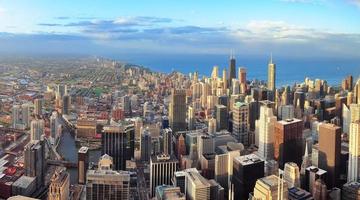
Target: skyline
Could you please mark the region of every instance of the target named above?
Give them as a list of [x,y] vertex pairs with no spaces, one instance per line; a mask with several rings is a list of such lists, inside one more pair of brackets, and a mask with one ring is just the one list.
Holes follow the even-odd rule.
[[204,1],[188,2],[179,2],[157,1],[150,3],[143,1],[132,2],[96,1],[87,2],[83,1],[52,1],[30,2],[17,0],[15,1],[0,1],[0,54],[21,54],[30,55],[55,54],[94,55],[124,58],[139,55],[146,55],[160,58],[164,55],[227,55],[232,49],[239,55],[257,57],[267,55],[271,52],[278,57],[301,59],[325,58],[338,58],[352,60],[360,60],[360,54],[357,50],[360,46],[360,20],[360,1],[350,0],[346,1],[324,0],[280,0],[249,2],[241,1],[212,2],[208,4]]

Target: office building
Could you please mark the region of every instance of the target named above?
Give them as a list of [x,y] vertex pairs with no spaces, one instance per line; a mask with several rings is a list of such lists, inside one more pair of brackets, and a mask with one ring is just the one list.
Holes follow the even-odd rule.
[[99,160],[98,169],[94,170],[88,170],[87,174],[86,193],[86,200],[96,200],[115,199],[119,199],[126,200],[130,199],[130,173],[127,171],[119,171],[113,170],[113,161],[110,156],[105,154]]
[[246,84],[246,75],[247,71],[246,73],[246,68],[242,67],[240,67],[239,70],[239,80],[240,84]]
[[70,199],[69,193],[70,195],[70,188],[69,190],[70,184],[70,177],[69,173],[64,170],[66,169],[64,169],[60,171],[56,171],[51,178],[51,182],[49,188],[48,196],[48,200],[66,200]]
[[50,134],[51,138],[56,139],[59,135],[58,130],[59,124],[60,126],[58,119],[59,121],[57,112],[53,112],[51,116],[50,117]]
[[359,120],[360,120],[360,102],[356,103],[358,104],[350,104],[351,122],[355,122]]
[[215,107],[216,113],[216,125],[217,131],[224,130],[226,130],[228,126],[228,116],[227,107],[223,105],[219,104],[218,103]]
[[95,138],[97,133],[97,123],[95,119],[88,118],[84,118],[82,119],[78,119],[76,125],[76,136],[79,138]]
[[88,147],[83,146],[83,147],[80,148],[78,152],[78,183],[81,184],[86,184],[86,173],[88,169],[89,165],[89,156]]
[[163,185],[163,184],[167,185],[171,185],[171,180],[174,175],[174,172],[177,171],[178,167],[178,161],[173,155],[169,155],[162,154],[155,156],[151,156],[150,165],[150,196],[153,197],[155,196],[155,190],[156,186]]
[[328,192],[327,187],[325,183],[322,179],[317,179],[314,184],[313,190],[313,194],[314,200],[326,200],[330,199],[328,197]]
[[156,187],[156,200],[186,200],[186,198],[185,194],[181,192],[179,187],[176,187],[168,185],[161,185]]
[[314,166],[311,166],[307,168],[305,172],[305,183],[303,187],[306,190],[313,194],[313,190],[314,186],[316,180],[321,179],[324,181],[326,181],[327,177],[327,172],[324,170]]
[[31,121],[30,134],[30,139],[33,140],[40,140],[42,135],[44,134],[44,130],[45,126],[44,120],[40,119],[36,119]]
[[274,200],[279,199],[283,200],[287,200],[288,198],[288,190],[287,183],[282,178],[275,175],[271,175],[266,177],[258,179],[255,186],[253,195],[255,199],[259,199]]
[[265,105],[260,106],[260,116],[259,120],[256,120],[256,128],[255,135],[256,139],[258,136],[259,145],[258,152],[261,157],[266,160],[270,160],[274,159],[274,146],[275,136],[274,138],[275,123],[277,120],[276,116],[273,115],[273,110],[272,108]]
[[284,170],[284,175],[283,177],[285,181],[286,181],[289,188],[296,187],[300,187],[300,172],[299,168],[297,164],[292,162],[287,162],[289,163],[285,163]]
[[188,125],[188,130],[193,130],[195,126],[195,110],[193,106],[189,106],[188,109],[188,119],[187,117]]
[[122,110],[123,110],[126,116],[131,116],[132,112],[130,97],[129,95],[124,95],[126,96],[121,97],[120,101],[122,106]]
[[126,165],[126,160],[130,160],[134,155],[134,128],[132,124],[129,125],[115,126],[104,126],[103,129],[102,137],[101,141],[102,145],[102,154],[107,154],[112,157],[113,157],[114,161],[114,170],[124,170]]
[[45,141],[43,140],[31,140],[24,148],[24,157],[25,175],[31,177],[36,177],[36,182],[37,188],[40,188],[44,183],[46,165],[45,160]]
[[230,55],[229,70],[229,86],[233,85],[232,84],[232,80],[235,79],[236,79],[236,60],[233,54]]
[[42,114],[42,103],[43,103],[42,99],[35,99],[34,102],[34,115],[38,115],[41,116]]
[[246,103],[238,102],[234,104],[233,110],[232,123],[233,127],[232,128],[232,132],[238,140],[240,142],[245,146],[251,145],[249,143],[249,105]]
[[163,129],[162,134],[163,132],[163,153],[167,155],[171,155],[172,153],[172,145],[173,147],[172,143],[173,133],[171,129],[172,128],[166,128],[168,129]]
[[360,199],[360,183],[358,182],[349,182],[345,184],[344,184],[342,188],[342,200],[356,200]]
[[21,105],[14,105],[12,108],[12,123],[14,128],[25,129],[29,127],[30,123],[30,112],[29,105],[27,104],[23,104]]
[[62,114],[64,115],[68,115],[70,112],[71,103],[70,96],[66,95],[65,94],[62,98]]
[[[253,191],[256,181],[260,178],[264,177],[264,161],[259,158],[256,154],[249,154],[251,155],[239,156],[234,158],[233,169],[233,175],[231,180],[234,190],[233,199],[248,199],[249,193]],[[232,198],[232,195],[229,197]]]
[[312,194],[307,191],[297,187],[293,187],[288,189],[288,199],[291,200],[314,200],[313,196],[312,195]]
[[208,121],[208,134],[215,134],[217,130],[217,122],[216,118],[210,118]]
[[275,158],[278,162],[280,169],[283,169],[286,162],[295,162],[299,166],[301,166],[303,153],[302,150],[303,138],[302,140],[303,130],[303,121],[298,119],[289,119],[275,122]]
[[173,132],[175,133],[178,131],[182,131],[186,130],[186,95],[185,90],[180,90],[172,89],[172,93],[170,98],[169,109],[169,120],[170,126]]
[[180,160],[181,156],[187,155],[186,154],[186,148],[185,139],[183,135],[181,134],[180,134],[177,140],[177,145],[176,143],[177,148],[176,146],[177,156],[178,160]]
[[318,157],[319,161],[318,168],[324,169],[328,174],[327,180],[325,180],[327,186],[330,188],[338,186],[340,173],[340,169],[341,147],[341,128],[333,124],[321,124],[319,127],[319,153]]
[[186,170],[186,193],[187,199],[192,200],[210,200],[210,185],[209,181],[202,176],[200,174],[195,168],[191,168]]
[[273,63],[272,54],[268,65],[268,78],[267,82],[268,80],[267,86],[268,90],[269,90],[273,92],[275,92],[276,87],[275,83],[276,85],[276,65],[277,64]]
[[360,180],[360,130],[360,120],[350,124],[349,143],[349,152],[348,171],[348,182],[354,181],[355,182]]
[[140,144],[141,160],[146,162],[150,161],[151,154],[152,150],[152,139],[151,134],[148,129],[147,127],[146,129],[144,129],[142,134],[141,135]]

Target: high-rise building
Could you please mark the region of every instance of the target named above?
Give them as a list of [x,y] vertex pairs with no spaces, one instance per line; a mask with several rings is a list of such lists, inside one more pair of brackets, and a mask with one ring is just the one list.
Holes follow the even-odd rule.
[[249,105],[246,103],[239,102],[235,103],[233,108],[232,125],[232,132],[243,145],[248,146],[249,144]]
[[236,79],[236,60],[233,54],[230,55],[229,70],[229,86],[232,85],[232,80],[235,79]]
[[69,173],[65,171],[65,169],[60,170],[62,171],[56,171],[51,178],[51,182],[49,188],[48,196],[48,200],[66,200],[70,199],[69,193],[70,195],[70,188],[69,190],[70,184],[70,177]]
[[12,109],[12,119],[13,127],[16,128],[20,128],[25,129],[29,127],[30,123],[30,116],[29,105],[27,104],[23,104],[21,105],[14,105]]
[[321,179],[317,179],[314,184],[313,191],[314,200],[325,200],[329,199],[328,196],[327,186],[326,186],[325,182]]
[[223,78],[222,76],[223,88],[223,89],[225,93],[228,87],[228,83],[229,83],[227,79],[227,73],[225,67],[223,70]]
[[282,178],[275,175],[271,175],[266,177],[258,179],[255,186],[254,190],[254,194],[253,194],[255,199],[260,199],[273,200],[277,199],[286,200],[288,199],[288,190],[287,183]]
[[89,163],[89,158],[88,147],[83,146],[83,147],[80,148],[78,152],[78,183],[81,184],[86,184],[86,173],[88,169]]
[[44,183],[46,165],[45,160],[45,141],[43,140],[31,140],[24,148],[24,157],[25,175],[31,177],[36,177],[36,184],[37,188],[40,188]]
[[126,116],[130,116],[132,112],[130,97],[129,95],[124,95],[126,96],[121,97],[121,102],[122,108]]
[[177,157],[180,161],[181,156],[186,155],[186,150],[185,139],[183,135],[184,134],[180,134],[177,140],[177,149],[176,147],[177,153]]
[[151,133],[150,133],[148,128],[146,128],[141,135],[140,144],[141,160],[144,161],[148,162],[150,159],[152,150],[151,146],[152,147]]
[[40,140],[41,136],[44,134],[44,130],[45,126],[44,120],[40,119],[36,119],[31,121],[30,135],[30,139],[33,140]]
[[253,189],[257,180],[258,179],[264,177],[264,161],[259,158],[256,154],[249,154],[251,155],[239,156],[234,158],[233,168],[234,168],[232,179],[231,181],[234,188],[234,194],[233,198],[230,196],[231,199],[248,199],[249,195],[249,193],[254,190]]
[[195,111],[194,107],[190,106],[188,108],[188,130],[193,130],[195,125]]
[[327,180],[324,180],[329,188],[337,187],[339,182],[340,170],[341,148],[341,128],[333,124],[324,124],[319,125],[319,153],[318,157],[319,161],[319,168],[326,170],[328,174]]
[[102,136],[102,154],[107,154],[113,157],[114,161],[114,170],[124,170],[126,165],[126,160],[130,160],[134,155],[134,128],[132,124],[128,125],[118,126],[104,126]]
[[171,155],[172,153],[172,143],[173,133],[171,129],[172,128],[166,128],[168,129],[163,129],[163,153],[167,155]]
[[58,99],[62,99],[63,96],[67,94],[67,85],[65,85],[59,84],[58,86],[57,84],[56,91],[56,98]]
[[208,134],[215,134],[217,130],[217,122],[216,118],[210,118],[208,121]]
[[317,179],[321,179],[325,181],[327,178],[327,173],[325,170],[318,168],[314,166],[311,166],[307,168],[305,172],[305,183],[303,187],[303,188],[313,194],[313,190],[315,182]]
[[348,171],[348,182],[353,181],[355,182],[360,180],[360,120],[357,121],[350,124],[349,143],[349,152]]
[[204,154],[213,154],[215,150],[214,144],[214,140],[212,136],[208,135],[199,135],[197,141],[198,151],[198,155],[200,156]]
[[68,115],[70,110],[71,103],[70,100],[70,96],[66,95],[65,94],[62,98],[62,114],[64,115]]
[[360,103],[356,103],[358,104],[350,104],[351,120],[351,122],[354,122],[360,120]]
[[58,134],[59,136],[57,129],[58,131],[58,126],[60,125],[58,121],[58,116],[57,112],[53,112],[51,116],[50,117],[50,136],[54,139],[58,137]]
[[239,80],[240,84],[246,84],[246,75],[247,71],[246,73],[246,68],[242,67],[240,67],[239,70]]
[[227,129],[228,122],[228,118],[227,107],[223,105],[219,104],[218,104],[215,106],[216,110],[216,125],[217,131],[218,131],[222,130]]
[[210,200],[210,186],[211,186],[208,180],[202,176],[201,175],[195,168],[191,168],[186,170],[186,193],[187,199],[192,200]]
[[342,200],[356,200],[360,199],[360,182],[349,182],[345,184],[344,184],[342,188]]
[[289,119],[275,122],[275,158],[278,162],[280,169],[283,169],[286,162],[295,162],[299,166],[301,166],[303,153],[302,148],[303,141],[302,137],[303,131],[303,121],[298,119]]
[[155,190],[156,186],[163,185],[163,184],[167,185],[171,185],[171,180],[174,175],[174,172],[177,171],[178,167],[178,161],[173,155],[169,155],[161,154],[156,156],[152,156],[150,162],[150,196],[153,197],[155,196]]
[[186,199],[185,194],[180,191],[180,187],[176,187],[168,185],[161,185],[156,187],[156,200],[184,200]]
[[297,164],[292,162],[287,162],[289,163],[285,163],[284,170],[284,176],[283,176],[285,181],[286,181],[289,188],[296,187],[300,187],[300,172],[299,168]]
[[169,109],[169,120],[170,126],[173,132],[175,133],[178,131],[182,131],[186,130],[186,95],[185,90],[180,90],[172,89],[172,92],[170,100]]
[[112,169],[113,165],[112,159],[109,155],[105,154],[99,159],[98,169],[94,170],[88,170],[87,174],[86,193],[86,200],[95,200],[116,199],[122,199],[126,200],[130,199],[130,173],[127,171],[117,171]]
[[276,65],[277,64],[273,63],[272,54],[268,65],[268,81],[267,86],[270,91],[275,92],[276,87],[275,83],[276,85]]
[[273,110],[272,108],[265,105],[260,106],[260,116],[259,120],[256,120],[256,128],[255,137],[259,136],[258,137],[259,145],[258,152],[261,157],[266,160],[270,160],[274,159],[274,146],[275,136],[274,138],[275,123],[277,120],[276,116],[273,115]]
[[42,115],[42,101],[43,103],[42,99],[35,99],[34,102],[34,114],[37,115]]

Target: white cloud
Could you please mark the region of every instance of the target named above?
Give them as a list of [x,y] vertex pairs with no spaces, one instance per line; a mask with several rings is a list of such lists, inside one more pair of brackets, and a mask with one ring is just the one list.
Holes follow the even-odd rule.
[[5,13],[5,9],[2,7],[0,7],[0,15],[4,14]]

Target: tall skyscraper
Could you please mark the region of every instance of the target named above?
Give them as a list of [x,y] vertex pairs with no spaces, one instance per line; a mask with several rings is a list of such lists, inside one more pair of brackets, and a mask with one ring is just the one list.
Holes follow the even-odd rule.
[[60,170],[62,171],[56,171],[51,178],[51,182],[49,188],[48,196],[48,200],[66,200],[70,199],[69,193],[70,195],[70,188],[69,190],[70,184],[70,177],[69,173],[65,171],[65,169]]
[[216,125],[217,131],[224,130],[226,130],[228,126],[228,116],[227,107],[223,105],[219,104],[218,104],[215,106],[216,110]]
[[233,85],[232,84],[232,80],[235,79],[236,79],[236,60],[232,52],[230,56],[229,67],[229,86]]
[[313,190],[315,182],[317,179],[321,179],[325,181],[327,178],[327,173],[325,170],[318,168],[314,166],[311,166],[307,168],[305,174],[305,183],[303,187],[306,190],[313,194]]
[[223,75],[222,79],[224,92],[226,92],[226,91],[228,87],[228,83],[229,83],[227,79],[227,73],[225,67],[223,70]]
[[249,144],[249,105],[246,103],[238,102],[234,104],[233,110],[232,123],[233,127],[232,132],[244,146],[248,146]]
[[240,84],[246,84],[246,75],[247,71],[246,73],[246,68],[242,67],[240,67],[239,70],[239,80]]
[[16,128],[20,128],[24,129],[29,127],[30,122],[30,118],[29,116],[30,114],[29,109],[29,105],[27,104],[24,104],[20,105],[14,105],[12,109],[12,119],[13,127]]
[[42,99],[35,99],[34,102],[34,114],[37,115],[42,115],[42,101],[43,103]]
[[174,172],[177,171],[178,167],[178,161],[173,155],[169,155],[161,154],[156,156],[152,156],[150,162],[150,196],[153,197],[155,196],[155,190],[156,186],[164,184],[166,185],[170,185],[171,184],[171,180],[174,175]]
[[349,152],[348,171],[348,182],[352,182],[351,181],[355,182],[360,180],[360,130],[360,122],[359,120],[350,124],[349,143]]
[[326,170],[328,172],[328,176],[326,181],[328,188],[336,187],[338,186],[340,173],[341,146],[341,128],[333,124],[324,124],[319,125],[319,153],[318,157],[319,161],[319,168]]
[[172,89],[172,92],[170,100],[169,109],[169,120],[170,126],[173,132],[175,133],[178,131],[182,131],[186,130],[186,95],[185,90],[180,90]]
[[95,200],[116,199],[122,199],[126,200],[130,199],[130,173],[127,171],[117,171],[112,169],[113,164],[112,159],[109,155],[105,154],[99,160],[98,169],[94,170],[88,170],[87,174],[86,193],[86,200]]
[[295,162],[299,166],[301,166],[303,153],[302,148],[303,141],[302,136],[303,129],[304,125],[302,120],[296,119],[289,119],[275,122],[275,158],[279,164],[279,168],[283,169],[286,162]]
[[350,104],[351,121],[352,122],[354,122],[360,120],[360,103],[356,103],[358,104]]
[[58,130],[57,132],[59,124],[58,119],[59,121],[57,112],[53,112],[51,116],[50,117],[50,136],[54,139],[58,137]]
[[264,177],[264,161],[259,158],[256,154],[249,154],[251,155],[239,156],[234,158],[233,168],[234,168],[232,180],[232,182],[234,189],[234,194],[233,198],[230,196],[231,199],[248,199],[249,195],[250,192],[253,191],[257,179]]
[[193,106],[189,106],[188,109],[188,115],[187,120],[188,118],[187,122],[188,120],[188,130],[193,130],[195,125],[195,110]]
[[30,135],[30,139],[33,140],[40,140],[41,136],[44,134],[44,130],[45,126],[44,120],[40,119],[36,119],[31,121]]
[[68,115],[70,111],[71,102],[70,101],[70,96],[66,95],[65,94],[62,98],[62,114],[64,115]]
[[78,152],[78,183],[81,184],[86,184],[86,173],[88,169],[89,163],[89,158],[88,147],[84,147],[86,146],[82,147],[81,147]]
[[268,65],[268,81],[267,86],[270,91],[275,92],[276,87],[275,83],[276,85],[276,65],[277,64],[273,63],[272,54]]
[[147,128],[143,130],[141,135],[140,144],[141,160],[144,161],[148,162],[150,159],[152,150],[151,146],[152,147],[151,133],[149,132],[148,128]]
[[255,137],[258,137],[259,145],[258,151],[260,156],[264,159],[266,160],[270,160],[274,159],[274,146],[275,136],[274,138],[275,123],[277,120],[276,116],[273,115],[273,110],[272,108],[267,106],[268,105],[262,105],[260,108],[260,116],[259,120],[256,120],[256,128]]
[[171,129],[169,128],[165,129],[163,129],[163,153],[167,155],[173,154],[172,153],[172,146],[173,148],[172,143],[173,133]]
[[132,112],[130,97],[129,95],[124,95],[126,96],[121,97],[121,102],[122,108],[126,116],[130,116]]
[[114,170],[124,170],[126,165],[126,160],[130,160],[134,153],[134,128],[132,124],[127,126],[107,126],[103,127],[102,140],[102,154],[107,154],[113,157],[114,161]]
[[45,145],[44,140],[31,140],[24,148],[24,157],[25,175],[28,176],[32,177],[36,177],[36,182],[37,188],[40,188],[44,183],[46,165],[45,160]]
[[314,200],[325,200],[329,199],[328,194],[327,186],[326,186],[325,182],[321,179],[317,179],[314,184],[313,190],[313,194]]

